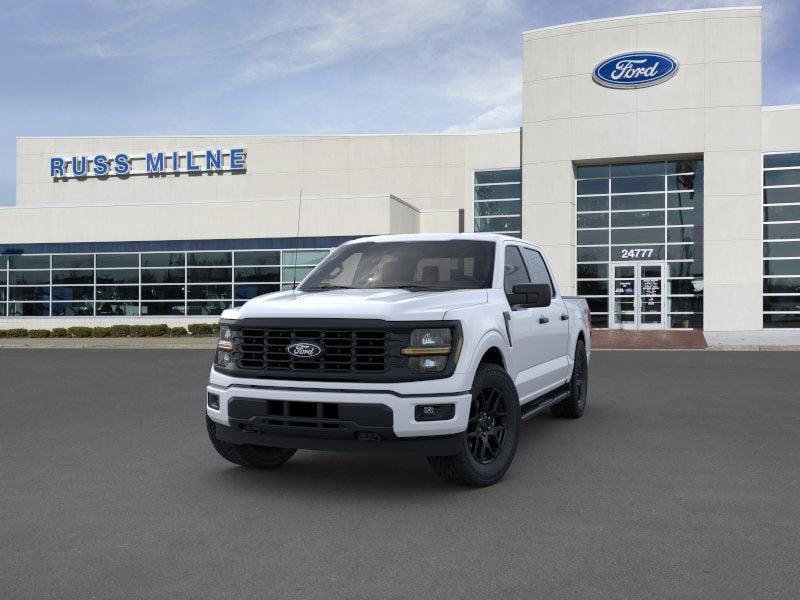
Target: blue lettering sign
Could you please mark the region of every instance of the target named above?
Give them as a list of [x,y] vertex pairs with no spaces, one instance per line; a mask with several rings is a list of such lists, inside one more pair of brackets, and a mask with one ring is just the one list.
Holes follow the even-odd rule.
[[201,170],[200,165],[194,164],[193,159],[193,151],[186,151],[186,159],[187,163],[186,167],[187,171],[192,172],[196,172]]
[[86,156],[76,157],[78,156],[73,156],[71,162],[71,166],[72,174],[77,177],[85,176],[87,172],[87,160]]
[[120,175],[127,175],[130,171],[130,167],[129,158],[127,154],[123,153],[118,153],[114,158],[114,164],[115,162],[114,170],[115,174]]
[[615,56],[608,59],[596,66],[593,73],[593,80],[600,85],[612,88],[639,88],[655,85],[663,82],[675,75],[678,69],[678,62],[673,58],[665,54],[652,52],[633,52]]
[[213,170],[218,170],[222,168],[222,155],[221,150],[207,150],[205,154],[205,158],[206,170],[210,171]]
[[64,159],[57,157],[52,157],[50,160],[50,177],[64,177],[64,167],[65,163]]
[[230,152],[230,170],[242,170],[246,168],[245,163],[245,148],[232,148]]
[[179,153],[177,152],[173,152],[171,156],[171,161],[172,171],[176,173],[180,171],[180,166]]
[[165,157],[163,152],[158,152],[157,154],[149,153],[146,154],[146,171],[149,173],[159,173],[164,172],[165,168]]
[[93,162],[93,171],[95,175],[99,176],[103,176],[108,174],[108,159],[106,156],[101,154],[94,157]]

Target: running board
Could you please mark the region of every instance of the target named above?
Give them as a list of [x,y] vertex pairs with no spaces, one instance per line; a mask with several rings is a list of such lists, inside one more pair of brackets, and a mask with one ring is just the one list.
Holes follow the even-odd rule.
[[566,384],[544,395],[537,399],[527,403],[521,407],[521,417],[523,421],[530,419],[549,407],[566,399],[570,396],[569,384]]

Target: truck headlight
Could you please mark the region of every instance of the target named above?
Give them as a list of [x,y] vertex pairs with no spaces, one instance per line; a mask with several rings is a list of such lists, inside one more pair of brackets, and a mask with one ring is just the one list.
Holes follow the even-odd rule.
[[453,336],[451,328],[433,328],[429,329],[416,329],[411,332],[409,346],[402,349],[401,353],[409,357],[409,368],[412,372],[423,373],[430,373],[441,372],[447,365],[448,356],[453,352],[452,340]]
[[219,336],[215,358],[216,364],[223,367],[227,367],[232,362],[234,357],[233,354],[234,346],[233,333],[229,327],[224,325],[220,327]]

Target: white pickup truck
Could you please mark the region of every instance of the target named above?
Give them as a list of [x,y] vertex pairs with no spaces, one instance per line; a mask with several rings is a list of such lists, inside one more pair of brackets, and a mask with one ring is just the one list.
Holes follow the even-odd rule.
[[207,430],[215,450],[228,461],[250,468],[273,468],[285,463],[298,449],[376,452],[403,452],[426,456],[433,469],[445,479],[473,486],[492,485],[505,474],[515,455],[522,421],[548,408],[558,417],[579,418],[586,408],[590,345],[590,315],[585,300],[562,297],[540,248],[519,239],[491,234],[381,235],[349,241],[336,249],[294,289],[261,296],[222,314],[219,338],[206,395]]

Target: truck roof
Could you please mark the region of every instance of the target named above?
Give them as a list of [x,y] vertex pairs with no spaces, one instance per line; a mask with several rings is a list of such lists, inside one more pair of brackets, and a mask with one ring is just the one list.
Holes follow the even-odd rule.
[[402,241],[443,241],[460,239],[490,241],[494,242],[509,241],[524,241],[517,238],[506,235],[490,233],[420,233],[418,234],[394,234],[380,235],[364,237],[353,240],[347,243],[352,243],[368,241],[379,242]]

